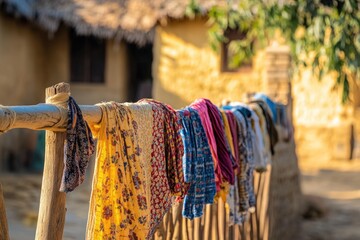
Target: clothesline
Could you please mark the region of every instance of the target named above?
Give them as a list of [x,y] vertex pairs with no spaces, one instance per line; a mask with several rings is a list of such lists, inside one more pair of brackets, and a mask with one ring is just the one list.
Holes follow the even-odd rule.
[[[260,95],[248,104],[233,102],[219,108],[207,99],[198,99],[183,109],[175,110],[169,105],[150,99],[144,99],[134,103],[119,103],[111,102],[102,104],[103,118],[97,126],[90,126],[94,135],[98,139],[96,164],[94,173],[87,228],[87,239],[97,239],[107,237],[137,239],[149,239],[169,209],[178,201],[183,202],[182,216],[191,219],[202,217],[205,204],[212,204],[220,199],[228,206],[229,225],[242,225],[256,209],[256,199],[253,183],[254,171],[262,172],[266,170],[274,153],[274,147],[278,140],[278,135],[274,123],[274,107],[266,102],[267,96]],[[70,158],[65,160],[64,176],[70,176],[82,180],[89,159],[78,159],[74,165],[75,156],[66,154]],[[92,152],[91,135],[83,134],[84,130],[79,130],[80,135],[77,140],[72,139],[73,134],[69,134],[69,141],[78,143],[79,152]],[[64,185],[68,185],[66,192],[74,190],[82,181],[74,181],[75,184],[69,184],[64,177]],[[69,129],[76,127],[79,121],[74,123],[68,122]],[[80,178],[77,173],[83,173]]]
[[[68,108],[66,106],[67,101],[69,98],[69,92],[60,92],[60,94],[63,93],[63,97],[60,101],[52,99],[49,102],[49,98],[45,101],[48,103],[57,103],[55,104],[41,104],[29,106],[12,106],[8,107],[0,106],[0,133],[14,128],[25,128],[37,130],[43,129],[48,130],[64,131],[68,125],[72,123],[67,121],[73,117],[70,117]],[[217,130],[222,132],[220,135],[224,133],[223,139],[219,138],[218,133],[214,127],[214,133],[213,134],[211,130],[211,135],[216,134],[216,144],[220,144],[217,148],[212,149],[212,154],[219,150],[223,150],[222,155],[229,155],[228,163],[227,164],[231,167],[232,171],[230,172],[234,172],[233,167],[235,168],[233,156],[230,151],[235,149],[228,148],[230,147],[229,143],[233,143],[231,139],[232,132],[228,128],[229,132],[225,134],[223,127],[225,127],[221,123],[221,118],[226,119],[230,116],[226,116],[226,112],[222,112],[223,116],[218,115],[218,125],[219,125]],[[84,105],[80,106],[82,113],[82,115],[87,122],[91,125],[94,125],[102,121],[103,116],[106,119],[108,115],[102,115],[106,113],[104,113],[103,109],[99,106]],[[52,168],[51,163],[57,163],[63,160],[63,154],[60,154],[61,148],[61,144],[63,144],[65,139],[63,135],[59,134],[59,138],[56,142],[52,144],[50,140],[49,144],[53,146],[47,147],[49,151],[50,160],[49,166],[45,166],[45,169],[50,169],[55,170],[63,169],[63,166],[53,167]],[[135,126],[133,122],[129,122],[128,130],[124,132],[119,132],[119,136],[115,136],[117,139],[120,135],[124,137],[128,136],[129,140],[133,141],[131,131],[137,131],[139,126],[135,121]],[[51,186],[51,190],[55,195],[52,196],[50,200],[46,200],[46,207],[51,203],[51,199],[65,199],[65,196],[55,192],[58,184],[55,182],[53,182],[48,185]],[[228,174],[229,179],[227,180],[225,173],[225,165],[222,166],[221,163],[226,164],[222,162],[219,162],[221,168],[222,174],[218,176],[224,177],[224,180],[228,181],[231,185],[236,182],[229,177],[232,177]],[[140,148],[134,145],[134,154],[128,157],[136,156],[145,149],[144,147]],[[213,109],[214,118],[215,115],[220,114],[219,109],[209,101],[208,105]],[[55,180],[59,182],[60,179],[59,172],[56,173],[53,171],[46,175],[57,175],[52,177]],[[243,131],[248,131],[245,129],[249,129],[250,125],[248,125],[244,119],[240,125],[243,124]],[[250,113],[243,112],[239,115],[245,115],[239,118],[246,118],[251,117],[246,115]],[[253,167],[254,161],[249,168],[250,171],[246,170],[247,174],[251,174]],[[162,108],[167,107],[160,103],[153,103],[156,104],[160,104],[161,107],[157,110],[160,114]],[[246,200],[251,204],[245,208],[247,209],[256,203],[251,203],[250,198]],[[150,127],[146,123],[142,126],[144,131]],[[46,231],[52,234],[57,230],[52,228]],[[180,143],[173,143],[172,146],[176,148],[180,146]],[[37,235],[42,236],[41,232],[44,232],[45,230],[40,229],[37,233]],[[40,215],[39,219],[45,219],[47,220],[42,222],[48,221],[48,216],[42,217]],[[126,109],[125,104],[122,110],[121,114],[124,114]],[[168,121],[172,118],[169,116],[162,120]],[[211,120],[211,126],[216,127],[212,121],[217,119],[208,119]],[[124,149],[120,147],[119,151],[115,151],[116,155]],[[58,211],[61,213],[57,219],[62,218],[63,211]],[[179,136],[175,137],[175,135],[171,138],[179,140]],[[59,202],[58,206],[64,207],[63,203]],[[257,133],[260,133],[261,128],[256,129]],[[176,121],[172,123],[167,122],[167,124],[174,125]],[[227,110],[230,111],[234,108],[232,106],[228,106],[231,108]],[[258,141],[259,139],[255,139],[257,136],[254,135],[254,141]],[[249,175],[247,181],[250,180],[251,182],[251,175]],[[46,193],[46,187],[41,191]],[[244,135],[251,136],[247,133],[243,132]],[[46,213],[44,206],[44,210],[39,211],[45,213]],[[158,151],[158,153],[163,153],[166,151]],[[245,191],[249,191],[252,189],[247,189],[247,185]],[[52,95],[56,96],[57,91]],[[273,111],[269,105],[269,110]],[[136,201],[146,201],[141,199]],[[139,117],[139,119],[144,119],[143,117]],[[262,119],[266,122],[267,122],[267,119]],[[267,126],[263,125],[261,126],[264,128]],[[274,112],[273,117],[274,115],[276,119],[276,115]],[[126,110],[131,112],[129,108]],[[266,133],[271,135],[269,131]],[[176,159],[180,159],[178,155]],[[48,178],[44,175],[44,179]],[[203,114],[198,115],[203,117]],[[147,134],[142,134],[143,137]],[[49,172],[44,170],[44,173]],[[175,121],[175,115],[173,115],[174,119]],[[48,140],[52,139],[50,136]],[[114,144],[112,141],[110,145]],[[224,147],[220,145],[223,143]],[[233,147],[238,145],[236,143]],[[177,130],[173,133],[176,134]],[[237,136],[236,132],[234,136]],[[205,137],[209,139],[209,136]],[[250,139],[246,139],[247,142]],[[261,143],[263,141],[260,138]],[[249,151],[253,151],[251,148]],[[57,155],[52,156],[56,153]],[[154,109],[150,111],[151,113]],[[125,149],[127,149],[127,144]],[[136,112],[131,113],[130,115]],[[163,135],[167,136],[168,134]],[[125,151],[128,153],[128,150]],[[49,162],[47,159],[46,162]],[[176,184],[172,185],[177,186]],[[254,115],[256,114],[254,111]],[[237,112],[238,110],[234,111]],[[267,161],[263,162],[266,163]],[[258,110],[261,111],[261,109]],[[140,110],[139,115],[141,111]],[[237,123],[234,124],[237,125]],[[56,137],[56,135],[53,136]]]

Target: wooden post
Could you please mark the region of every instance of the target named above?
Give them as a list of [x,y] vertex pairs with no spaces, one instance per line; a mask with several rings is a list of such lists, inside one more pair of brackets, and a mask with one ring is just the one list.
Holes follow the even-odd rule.
[[3,240],[9,240],[9,235],[7,219],[6,214],[5,205],[4,201],[3,196],[2,186],[0,182],[0,239]]
[[201,232],[201,220],[200,218],[196,218],[193,220],[194,224],[194,228],[193,232],[194,230],[193,236],[194,234],[193,239],[196,240],[202,240],[201,236],[200,238]]
[[[49,131],[46,131],[46,136],[45,159],[41,193],[38,219],[35,239],[40,240],[63,240],[63,232],[65,221],[65,216],[66,210],[65,206],[66,200],[66,194],[62,192],[59,192],[64,166],[63,158],[64,160],[64,142],[66,137],[66,133],[62,132],[61,133]],[[65,83],[61,83],[46,89],[46,99],[58,93],[70,93],[70,86]],[[66,101],[63,105],[57,107],[66,107]]]
[[205,214],[204,212],[205,217],[204,224],[204,235],[203,233],[204,239],[209,239],[211,238],[211,234],[212,218],[212,205],[210,204],[206,204],[205,209]]
[[182,213],[182,202],[181,204],[173,209],[173,218],[174,226],[173,237],[172,235],[171,239],[176,240],[181,240],[181,235]]
[[212,220],[211,235],[211,239],[213,240],[217,240],[219,239],[218,228],[218,204],[216,203],[215,205],[215,203],[211,205],[212,212],[211,210],[212,215],[211,216]]
[[188,229],[187,222],[186,218],[180,218],[180,220],[182,223],[182,232],[181,236],[182,238],[180,239],[186,240],[190,240],[188,234]]
[[228,231],[228,229],[225,229],[225,204],[221,197],[219,197],[217,206],[218,206],[217,216],[218,222],[218,227],[217,225],[218,230],[218,234],[219,240],[225,240],[225,231]]

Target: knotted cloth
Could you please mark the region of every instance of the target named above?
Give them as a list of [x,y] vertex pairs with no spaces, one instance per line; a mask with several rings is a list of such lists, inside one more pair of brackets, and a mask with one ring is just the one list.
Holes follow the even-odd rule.
[[84,181],[86,170],[91,156],[94,152],[95,145],[90,128],[84,119],[80,108],[72,97],[69,97],[68,104],[68,118],[66,132],[66,139],[64,145],[64,167],[62,179],[60,189],[61,192],[71,192]]
[[[8,108],[1,105],[0,106],[0,110],[4,113],[2,117],[8,118],[6,120],[2,120],[0,123],[0,134],[4,133],[11,129],[15,122],[16,118],[16,112]],[[3,126],[4,123],[9,123],[5,126]]]

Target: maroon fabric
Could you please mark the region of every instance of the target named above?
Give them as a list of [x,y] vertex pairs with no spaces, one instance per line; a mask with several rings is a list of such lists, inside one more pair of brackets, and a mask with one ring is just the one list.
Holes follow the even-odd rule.
[[206,135],[210,146],[210,149],[214,164],[216,188],[217,191],[220,191],[223,178],[219,164],[219,160],[217,151],[217,147],[213,129],[211,120],[209,116],[209,113],[208,108],[205,100],[203,99],[198,99],[190,105],[191,108],[198,112],[199,115],[203,126],[204,126]]
[[238,134],[238,126],[234,115],[231,111],[227,110],[225,112],[227,116],[228,121],[232,137],[233,142],[235,159],[236,165],[234,169],[235,170],[237,170],[239,167],[240,162],[239,159]]
[[219,166],[224,180],[228,182],[233,185],[235,181],[235,176],[233,166],[231,159],[231,154],[227,146],[227,142],[225,134],[224,128],[219,110],[210,100],[206,99],[201,99],[205,102],[208,109],[209,117],[212,124],[214,135],[216,142],[217,150],[219,161]]

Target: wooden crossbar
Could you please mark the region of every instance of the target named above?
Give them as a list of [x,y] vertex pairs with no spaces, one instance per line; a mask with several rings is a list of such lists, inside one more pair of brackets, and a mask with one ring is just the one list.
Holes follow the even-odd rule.
[[[39,105],[17,106],[4,106],[0,108],[0,132],[7,130],[19,128],[24,128],[36,130],[57,130],[61,129],[65,130],[66,126],[67,118],[67,109],[51,104],[37,104]],[[100,122],[102,115],[100,107],[93,105],[80,105],[81,110],[84,117],[86,121],[90,124],[95,124]],[[15,113],[15,119],[12,125],[11,124],[12,118],[11,120],[9,112],[12,111]],[[11,125],[10,129],[7,127]]]
[[[64,165],[63,161],[64,155],[64,143],[66,136],[64,132],[68,120],[67,101],[63,101],[57,105],[49,104],[42,104],[26,106],[0,106],[0,133],[11,129],[20,128],[24,128],[36,130],[46,130],[46,137],[45,158],[39,210],[39,214],[35,239],[38,240],[61,240],[63,236],[66,208],[66,194],[59,191]],[[101,107],[86,105],[79,106],[85,119],[90,124],[94,124],[99,123],[102,117]],[[70,93],[70,85],[66,83],[60,83],[46,89],[46,98],[49,99],[59,93],[69,97]],[[5,227],[2,223],[6,221],[5,215],[0,211],[1,216],[5,218],[0,221],[0,224]],[[3,238],[0,233],[1,240]]]

